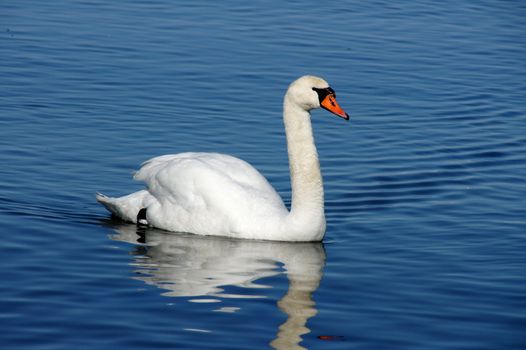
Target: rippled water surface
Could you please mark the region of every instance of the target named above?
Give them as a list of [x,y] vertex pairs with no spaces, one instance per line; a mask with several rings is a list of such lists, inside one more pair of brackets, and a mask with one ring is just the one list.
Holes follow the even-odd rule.
[[[526,345],[526,7],[521,1],[370,2],[192,1],[185,5],[167,1],[6,1],[0,5],[0,214],[1,229],[0,338],[2,349],[524,349]],[[138,231],[134,226],[113,220],[94,200],[96,190],[117,196],[142,188],[129,175],[145,160],[156,155],[194,150],[230,153],[254,164],[290,204],[290,186],[281,111],[283,92],[292,80],[307,73],[324,76],[338,93],[339,102],[352,115],[349,123],[318,110],[312,115],[325,183],[328,231],[322,244],[294,244],[220,239],[168,233],[152,229]]]

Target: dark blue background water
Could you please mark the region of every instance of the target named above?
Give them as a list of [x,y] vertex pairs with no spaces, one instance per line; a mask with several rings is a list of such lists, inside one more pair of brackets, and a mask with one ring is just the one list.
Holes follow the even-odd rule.
[[[0,6],[0,219],[1,228],[0,339],[3,349],[301,349],[523,349],[526,344],[526,31],[526,6],[520,1],[305,2],[255,1],[194,1],[186,5],[165,1],[6,1]],[[143,161],[155,155],[193,150],[227,152],[255,164],[289,203],[290,194],[281,107],[283,93],[291,80],[308,73],[325,77],[336,90],[341,105],[352,114],[349,123],[316,111],[312,117],[325,180],[328,229],[324,244],[294,244],[237,241],[169,234],[149,229],[142,244],[134,226],[116,222],[94,200],[95,190],[118,196],[141,188],[129,175]]]

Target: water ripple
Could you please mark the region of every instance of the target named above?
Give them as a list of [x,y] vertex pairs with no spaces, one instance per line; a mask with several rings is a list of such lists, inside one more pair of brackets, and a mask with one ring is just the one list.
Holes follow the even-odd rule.
[[[318,2],[248,2],[244,1],[173,3],[162,0],[113,2],[92,1],[40,2],[29,6],[23,1],[3,3],[0,24],[0,137],[0,222],[2,226],[1,341],[4,348],[42,349],[111,348],[142,349],[213,349],[276,348],[523,349],[524,306],[526,162],[526,82],[524,34],[525,5],[514,2],[435,2],[424,0],[409,3],[341,1],[323,9]],[[118,195],[142,188],[130,175],[144,160],[156,155],[194,150],[223,152],[242,157],[262,171],[290,206],[289,170],[281,113],[283,94],[289,81],[307,73],[324,76],[338,93],[340,104],[352,114],[349,124],[316,110],[312,118],[324,179],[328,231],[323,245],[294,245],[176,236],[155,230],[139,232],[135,226],[113,221],[94,200],[96,190]]]

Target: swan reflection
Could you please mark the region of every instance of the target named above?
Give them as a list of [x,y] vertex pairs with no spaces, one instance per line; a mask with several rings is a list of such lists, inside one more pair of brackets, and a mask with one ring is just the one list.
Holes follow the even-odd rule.
[[[152,229],[142,230],[133,225],[122,224],[114,227],[116,233],[111,239],[136,244],[134,263],[138,277],[134,278],[164,290],[162,295],[172,297],[189,297],[196,301],[212,301],[225,298],[261,298],[266,296],[257,294],[261,289],[273,287],[257,282],[261,279],[285,273],[289,283],[286,294],[277,303],[278,308],[287,315],[287,320],[278,328],[276,338],[269,344],[276,349],[305,349],[299,345],[302,335],[311,332],[306,326],[307,321],[317,313],[312,295],[319,286],[325,261],[325,251],[321,243],[293,243],[239,240],[191,235],[171,234]],[[234,294],[226,292],[230,286],[242,288],[248,293]],[[236,307],[221,308],[215,311],[235,312],[240,308]]]

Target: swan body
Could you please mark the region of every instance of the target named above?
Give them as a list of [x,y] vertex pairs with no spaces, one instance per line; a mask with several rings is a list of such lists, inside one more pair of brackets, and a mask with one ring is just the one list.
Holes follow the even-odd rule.
[[289,241],[321,241],[325,233],[324,197],[322,180],[317,152],[314,143],[309,110],[322,107],[347,120],[348,116],[336,102],[334,92],[323,79],[311,76],[305,76],[290,84],[284,99],[284,120],[287,138],[292,189],[292,202],[290,212],[278,194],[262,174],[245,161],[228,155],[213,153],[183,153],[156,157],[149,160],[134,174],[134,179],[145,182],[148,188],[122,197],[112,198],[97,193],[97,200],[116,216],[126,221],[143,223],[169,231],[250,239]]

